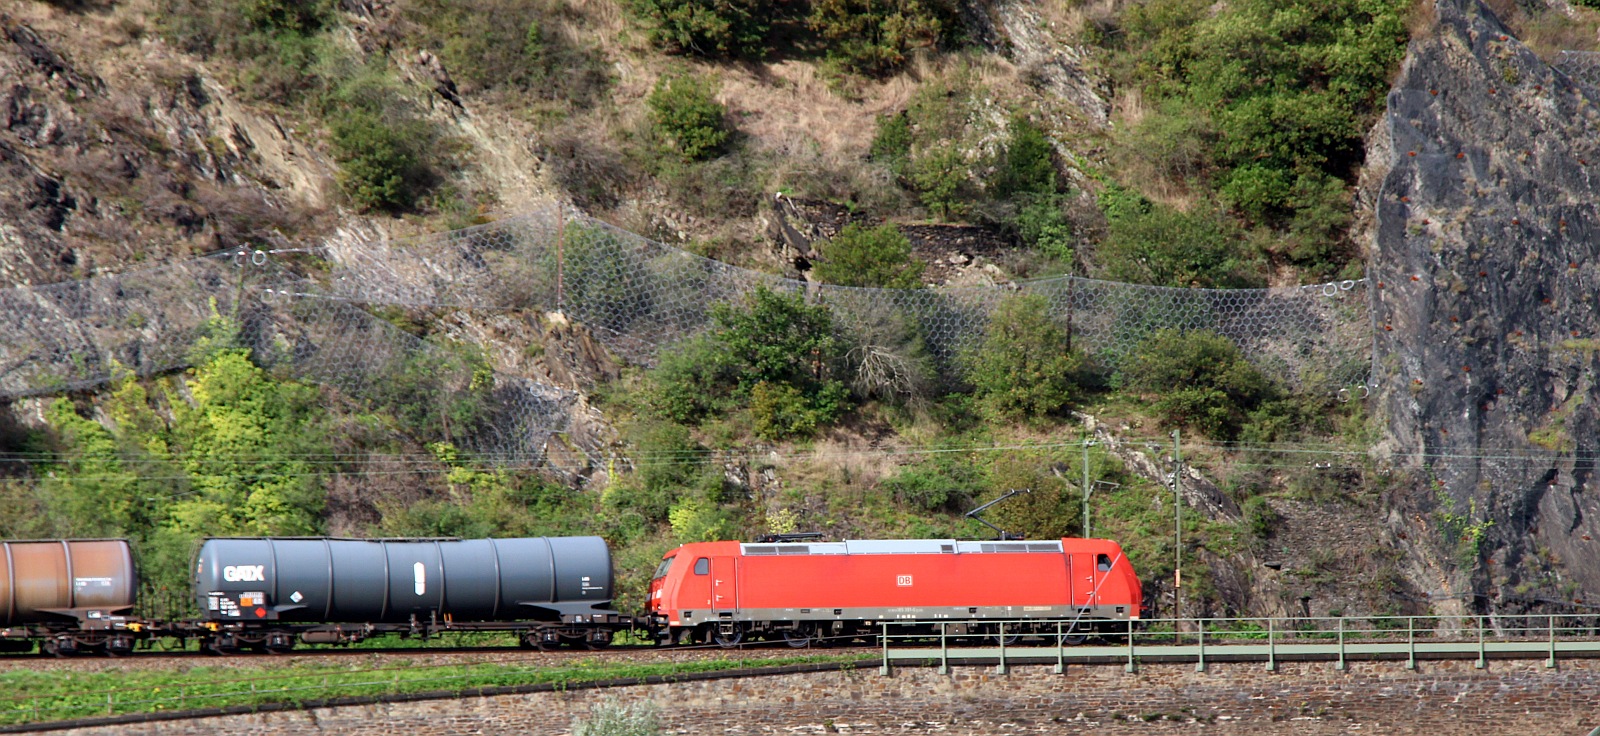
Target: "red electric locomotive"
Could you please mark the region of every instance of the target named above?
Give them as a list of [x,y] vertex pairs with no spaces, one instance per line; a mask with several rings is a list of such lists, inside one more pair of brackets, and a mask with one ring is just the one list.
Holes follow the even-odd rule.
[[671,643],[713,641],[731,648],[747,637],[784,640],[799,647],[817,638],[871,637],[883,621],[942,621],[945,634],[988,635],[998,632],[997,620],[1025,622],[1006,626],[1006,634],[1053,633],[1056,623],[1028,625],[1028,620],[1067,620],[1074,639],[1111,624],[1140,618],[1141,583],[1119,545],[1110,540],[1070,538],[1044,541],[865,540],[838,542],[743,543],[731,541],[687,544],[666,553],[649,587],[649,612],[662,636]]

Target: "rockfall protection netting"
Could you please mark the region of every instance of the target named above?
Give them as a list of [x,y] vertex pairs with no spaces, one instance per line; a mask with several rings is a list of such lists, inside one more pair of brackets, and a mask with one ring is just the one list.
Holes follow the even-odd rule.
[[1591,85],[1600,86],[1600,53],[1593,52],[1563,51],[1557,55],[1551,66],[1577,81]]
[[963,349],[981,339],[989,316],[1001,301],[1018,292],[1042,295],[1078,347],[1112,370],[1143,341],[1162,329],[1210,330],[1229,338],[1269,374],[1300,390],[1360,392],[1371,376],[1372,338],[1366,282],[1358,280],[1287,289],[1213,290],[1164,288],[1064,277],[977,288],[869,289],[810,284],[722,264],[612,227],[591,218],[554,207],[469,229],[397,241],[342,233],[313,249],[230,252],[123,274],[43,286],[18,286],[0,291],[0,400],[102,386],[118,374],[153,375],[189,366],[202,350],[221,342],[251,348],[257,361],[292,378],[329,384],[355,400],[374,403],[440,430],[474,452],[523,457],[569,425],[573,393],[492,370],[470,352],[419,339],[375,315],[403,309],[559,311],[588,328],[614,352],[634,362],[651,365],[661,349],[707,329],[714,303],[738,299],[758,286],[805,294],[809,301],[828,305],[846,334],[861,344],[917,340],[945,375]]

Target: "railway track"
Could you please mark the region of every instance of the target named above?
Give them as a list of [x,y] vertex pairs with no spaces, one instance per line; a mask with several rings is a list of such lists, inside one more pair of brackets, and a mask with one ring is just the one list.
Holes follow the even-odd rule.
[[759,642],[728,649],[714,645],[678,647],[643,645],[614,646],[603,650],[564,649],[545,651],[506,646],[365,647],[302,648],[282,653],[242,653],[222,655],[194,650],[142,650],[126,656],[82,655],[61,658],[39,653],[0,655],[0,672],[15,670],[50,671],[93,671],[139,669],[213,668],[259,668],[269,664],[286,666],[337,662],[358,665],[393,665],[396,661],[432,665],[496,663],[560,666],[583,661],[646,663],[740,659],[756,654],[778,655],[808,652],[846,655],[876,653],[878,648],[859,646],[835,646],[796,650],[780,642]]

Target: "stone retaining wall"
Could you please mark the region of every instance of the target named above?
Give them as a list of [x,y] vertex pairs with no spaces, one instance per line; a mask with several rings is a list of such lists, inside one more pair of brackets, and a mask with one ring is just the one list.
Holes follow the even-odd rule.
[[870,669],[345,707],[79,729],[73,734],[259,734],[304,733],[445,736],[461,734],[562,734],[597,701],[653,701],[671,734],[941,733],[958,734],[1037,733],[1068,734],[1351,734],[1585,734],[1600,725],[1600,660],[1577,660],[1547,670],[1540,661],[1491,661],[1484,671],[1467,661],[1421,662],[1414,672],[1397,662],[1358,662],[1339,672],[1332,663],[1280,663],[1279,672],[1267,672],[1261,663],[1214,663],[1202,674],[1191,664],[1145,664],[1132,675],[1116,665],[1074,666],[1063,676],[1044,666],[1021,666],[1002,676],[985,667],[964,667],[942,676],[933,668],[901,668],[887,678]]

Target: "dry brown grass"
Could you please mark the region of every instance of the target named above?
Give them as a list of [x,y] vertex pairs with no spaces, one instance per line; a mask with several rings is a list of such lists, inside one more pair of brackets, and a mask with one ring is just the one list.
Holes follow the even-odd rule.
[[812,64],[796,61],[783,61],[721,70],[723,84],[718,98],[737,115],[739,129],[760,148],[780,155],[809,150],[828,155],[863,156],[870,145],[878,116],[904,108],[918,85],[910,75],[900,75],[880,82],[862,83],[856,90],[859,96],[847,97],[839,93]]

